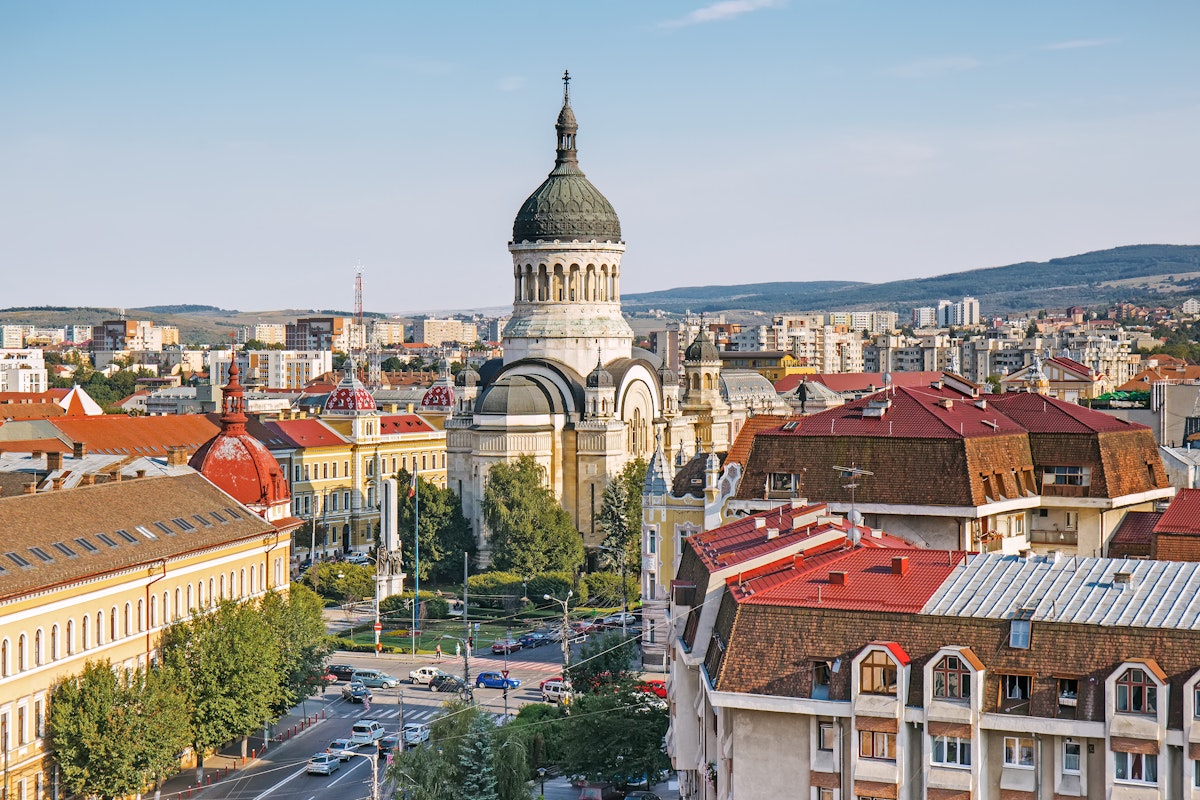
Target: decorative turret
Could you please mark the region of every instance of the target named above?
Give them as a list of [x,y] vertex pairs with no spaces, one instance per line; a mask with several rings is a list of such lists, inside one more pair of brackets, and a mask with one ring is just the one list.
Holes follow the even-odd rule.
[[598,353],[596,365],[586,378],[585,396],[586,416],[591,417],[611,417],[615,412],[615,382],[612,374],[605,369]]
[[686,408],[693,408],[723,404],[720,395],[720,378],[721,360],[719,351],[711,339],[707,327],[702,321],[696,338],[685,350],[684,372],[685,376],[685,391],[684,400]]
[[480,379],[479,373],[469,363],[455,376],[455,413],[463,413],[468,414],[473,412],[474,403],[478,393],[478,386]]
[[443,356],[439,362],[439,376],[422,397],[421,407],[423,411],[448,414],[452,412],[455,406],[455,400],[454,381],[452,377],[448,360]]

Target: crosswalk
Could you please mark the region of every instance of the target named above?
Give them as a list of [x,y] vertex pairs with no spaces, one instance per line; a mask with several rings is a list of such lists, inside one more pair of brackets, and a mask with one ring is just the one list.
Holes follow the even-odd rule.
[[[398,720],[400,713],[398,707],[392,706],[383,709],[377,706],[361,711],[356,715],[361,718],[368,718],[382,721],[389,720]],[[404,717],[405,723],[416,722],[427,722],[431,721],[444,712],[438,708],[411,708],[406,710]],[[489,714],[498,725],[504,720],[504,715],[500,713]]]
[[481,657],[472,660],[473,672],[484,671],[498,671],[505,668],[512,670],[519,670],[550,673],[561,673],[562,665],[558,663],[551,663],[539,661],[508,659],[506,663],[503,658],[488,657],[488,658]]

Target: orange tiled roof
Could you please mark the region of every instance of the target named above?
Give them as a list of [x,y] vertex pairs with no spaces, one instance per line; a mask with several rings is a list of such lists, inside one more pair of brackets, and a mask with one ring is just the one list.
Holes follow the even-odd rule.
[[55,402],[9,402],[0,404],[0,419],[16,420],[37,419],[46,419],[52,417],[63,417],[67,412]]
[[121,415],[111,415],[87,417],[58,418],[51,421],[71,442],[84,442],[90,452],[114,454],[151,455],[165,455],[168,447],[181,446],[194,450],[214,437],[221,430],[205,414],[136,417]]

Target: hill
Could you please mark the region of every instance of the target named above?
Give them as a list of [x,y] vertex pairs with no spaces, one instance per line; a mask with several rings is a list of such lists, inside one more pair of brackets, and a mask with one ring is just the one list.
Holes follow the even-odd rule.
[[766,312],[855,309],[890,309],[904,313],[916,306],[935,305],[939,299],[957,300],[966,295],[977,297],[987,314],[1017,312],[1046,307],[1078,306],[1107,306],[1122,301],[1169,305],[1178,303],[1189,293],[1200,294],[1200,245],[1133,245],[1050,260],[971,270],[926,278],[902,280],[874,284],[839,281],[787,282],[717,286],[689,287],[623,296],[623,305],[629,312],[656,308],[675,312],[741,309]]

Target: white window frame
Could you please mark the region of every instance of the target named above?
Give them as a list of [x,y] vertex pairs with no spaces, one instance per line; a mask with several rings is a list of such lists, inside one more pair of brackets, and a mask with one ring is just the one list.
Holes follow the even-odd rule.
[[[817,733],[817,750],[824,752],[836,752],[837,738],[834,723],[830,722],[818,722]],[[828,747],[825,746],[826,742],[826,736],[829,737]]]
[[[1081,774],[1082,760],[1082,743],[1074,740],[1067,740],[1063,742],[1062,757],[1062,772],[1067,775],[1077,775]],[[1074,768],[1067,766],[1072,755],[1067,751],[1071,748],[1075,748],[1074,758],[1075,764]]]
[[[1003,760],[1005,768],[1026,769],[1031,770],[1036,768],[1036,752],[1033,737],[1005,736],[1003,742],[1004,747]],[[1021,756],[1023,743],[1028,743],[1028,751],[1030,756],[1028,764],[1022,761]]]
[[1012,619],[1010,623],[1009,647],[1015,649],[1029,650],[1031,642],[1031,630],[1032,626],[1030,620]]
[[[1158,785],[1157,756],[1153,754],[1145,754],[1113,752],[1114,768],[1114,780],[1123,783],[1142,785]],[[1133,772],[1139,758],[1141,761],[1141,772],[1143,777],[1139,778],[1129,777],[1121,777],[1119,773],[1124,770],[1127,776]],[[1145,777],[1149,765],[1154,774],[1154,780],[1147,780]]]
[[[950,736],[931,736],[931,763],[936,766],[966,769],[971,768],[972,748],[972,739]],[[950,757],[951,753],[955,754]],[[965,753],[965,761],[963,757]]]

